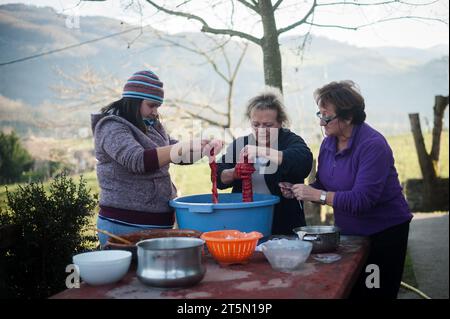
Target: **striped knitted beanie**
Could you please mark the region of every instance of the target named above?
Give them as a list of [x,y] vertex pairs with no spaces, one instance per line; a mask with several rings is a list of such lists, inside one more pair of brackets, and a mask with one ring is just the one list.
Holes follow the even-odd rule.
[[122,97],[135,98],[141,99],[148,100],[162,104],[164,96],[163,85],[156,74],[149,70],[135,72],[128,80],[123,88]]

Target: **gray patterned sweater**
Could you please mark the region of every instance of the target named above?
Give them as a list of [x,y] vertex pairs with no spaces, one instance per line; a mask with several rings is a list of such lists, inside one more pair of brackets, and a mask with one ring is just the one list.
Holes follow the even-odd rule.
[[158,129],[150,127],[148,133],[144,133],[128,121],[116,115],[91,114],[91,122],[95,144],[95,154],[97,161],[97,175],[100,188],[100,207],[105,206],[125,210],[150,213],[158,213],[173,212],[172,208],[168,205],[168,201],[176,196],[176,190],[172,182],[168,171],[169,164],[151,171],[147,171],[144,162],[144,155],[146,151],[178,142],[169,137],[161,125]]

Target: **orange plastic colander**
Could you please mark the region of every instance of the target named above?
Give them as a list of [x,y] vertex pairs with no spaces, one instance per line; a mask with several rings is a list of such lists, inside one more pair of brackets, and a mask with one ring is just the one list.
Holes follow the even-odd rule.
[[241,232],[237,230],[221,230],[219,231],[214,231],[206,232],[201,235],[201,239],[205,240],[209,252],[218,263],[222,265],[239,264],[246,264],[254,252],[258,241],[258,240],[264,236],[260,233],[255,231],[249,233]]

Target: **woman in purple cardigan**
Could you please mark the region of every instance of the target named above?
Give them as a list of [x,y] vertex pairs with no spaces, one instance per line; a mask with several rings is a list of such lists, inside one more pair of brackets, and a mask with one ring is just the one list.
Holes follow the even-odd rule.
[[[282,188],[283,195],[287,197],[295,197],[299,200],[306,200],[332,206],[334,211],[335,223],[345,235],[369,236],[370,242],[370,250],[367,262],[350,296],[352,298],[396,298],[401,282],[408,239],[409,225],[412,215],[405,200],[394,163],[393,153],[385,138],[377,131],[364,122],[366,117],[364,99],[352,81],[332,82],[315,91],[314,96],[319,109],[317,115],[326,135],[320,148],[316,181],[310,185],[296,184],[290,189]],[[372,264],[379,266],[380,288],[368,288],[365,283],[367,277],[373,272],[366,272],[366,266]]]

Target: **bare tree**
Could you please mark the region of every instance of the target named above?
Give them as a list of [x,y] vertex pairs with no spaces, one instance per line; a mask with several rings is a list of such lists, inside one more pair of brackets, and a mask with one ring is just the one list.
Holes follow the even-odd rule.
[[[234,127],[233,123],[234,119],[233,114],[233,95],[237,76],[243,60],[249,46],[248,42],[242,43],[234,42],[229,50],[236,48],[240,50],[236,61],[232,61],[229,53],[226,48],[231,45],[228,41],[207,35],[205,40],[209,40],[212,44],[211,48],[205,46],[204,42],[202,47],[194,41],[184,36],[176,40],[172,37],[168,37],[162,33],[158,33],[158,37],[162,42],[167,43],[171,46],[179,48],[198,55],[211,67],[220,80],[224,82],[226,86],[226,101],[225,105],[216,103],[211,100],[203,102],[193,101],[183,93],[175,93],[176,98],[170,98],[166,100],[166,104],[188,115],[186,118],[193,119],[199,119],[210,125],[226,129]],[[224,66],[220,65],[219,61],[225,61]],[[233,137],[232,131],[227,132]],[[212,92],[211,96],[216,95]],[[187,105],[189,108],[183,107]]]
[[[80,67],[78,71],[74,72],[70,72],[70,74],[58,67],[54,67],[53,71],[60,79],[60,83],[51,87],[57,94],[58,99],[64,103],[64,108],[67,112],[76,111],[85,108],[89,108],[103,106],[109,103],[115,97],[120,96],[121,90],[121,84],[119,80],[110,74],[101,74],[96,72],[90,65]],[[98,92],[103,92],[99,96]]]
[[[200,101],[199,97],[204,97],[205,92],[197,92],[195,87],[180,88],[171,93],[171,97],[165,100],[165,104],[170,107],[162,109],[163,116],[172,127],[180,129],[185,132],[189,132],[192,125],[192,120],[199,119],[205,124],[225,129],[233,128],[233,94],[237,75],[249,45],[248,41],[244,43],[232,42],[232,48],[229,39],[222,39],[206,35],[202,47],[187,36],[170,36],[154,30],[153,34],[159,43],[151,48],[164,46],[166,47],[179,48],[202,57],[203,64],[209,65],[219,79],[226,84],[226,92],[225,103],[216,103],[212,97],[217,96],[216,92],[210,92],[204,101]],[[76,112],[84,114],[95,107],[99,108],[106,105],[121,95],[122,84],[118,79],[109,74],[101,74],[97,72],[90,66],[86,66],[75,72],[68,73],[60,68],[54,68],[54,72],[61,78],[60,84],[52,86],[63,105],[59,107],[67,115],[72,115]],[[73,125],[74,122],[59,120],[60,125]],[[237,58],[232,59],[230,55],[231,50],[238,53]],[[225,131],[233,138],[233,133],[229,130]],[[55,124],[49,118],[49,126]],[[204,44],[208,41],[208,46]],[[97,93],[101,91],[101,96]]]
[[[261,47],[263,55],[264,75],[266,85],[277,87],[282,90],[282,62],[279,41],[280,35],[301,26],[308,26],[316,28],[338,28],[348,30],[356,30],[376,24],[399,19],[412,19],[442,22],[448,24],[444,19],[406,14],[401,10],[397,7],[413,9],[418,6],[431,5],[439,1],[419,2],[409,2],[398,0],[391,0],[363,2],[351,1],[321,1],[313,0],[300,3],[283,5],[288,1],[280,0],[275,1],[267,0],[237,0],[225,1],[221,0],[208,2],[208,10],[202,10],[210,17],[214,10],[220,10],[220,15],[223,16],[224,10],[228,9],[229,27],[223,28],[213,26],[206,18],[194,13],[197,10],[186,8],[190,5],[193,5],[194,1],[166,1],[146,0],[151,6],[164,13],[195,21],[201,25],[201,31],[207,33],[218,34],[238,37],[254,43]],[[389,15],[378,19],[372,19],[360,25],[332,24],[316,23],[314,17],[324,12],[320,10],[326,10],[333,7],[356,7],[360,8],[367,7],[384,7],[392,9]],[[234,22],[234,14],[238,10],[245,10],[256,17],[262,30],[262,36],[258,37],[251,32],[239,31]],[[282,21],[277,21],[276,15],[279,10],[290,10],[298,13],[298,17],[285,26],[280,27],[276,24],[282,24]],[[306,8],[305,2],[309,6]],[[237,9],[237,5],[242,6]]]
[[78,67],[80,69],[71,69],[70,72],[55,66],[52,71],[58,76],[60,80],[58,84],[49,86],[55,92],[58,103],[53,103],[49,105],[42,105],[41,109],[44,115],[41,120],[37,125],[42,128],[53,128],[77,130],[86,126],[86,119],[90,113],[98,111],[101,107],[105,106],[115,99],[120,96],[122,85],[119,80],[110,74],[105,72],[101,73],[88,65]]
[[409,114],[409,118],[418,156],[420,167],[425,183],[431,186],[435,183],[438,176],[438,168],[440,149],[441,135],[443,124],[443,120],[445,109],[447,108],[449,101],[449,97],[439,95],[435,97],[435,104],[433,108],[434,112],[434,124],[432,132],[432,145],[430,153],[427,153],[423,136],[420,123],[419,114],[417,113]]
[[438,172],[441,137],[444,113],[449,103],[449,97],[439,95],[435,97],[435,103],[433,108],[434,112],[434,124],[432,132],[432,144],[430,153],[427,152],[424,139],[421,128],[419,114],[415,113],[409,114],[410,123],[418,157],[420,167],[423,178],[423,186],[420,195],[422,198],[422,204],[426,209],[448,209],[448,179],[443,179],[439,178]]

